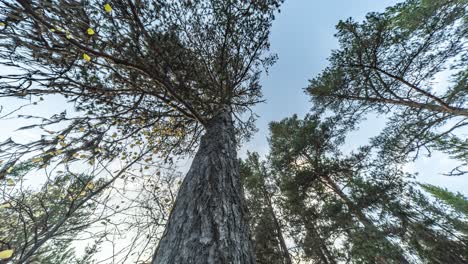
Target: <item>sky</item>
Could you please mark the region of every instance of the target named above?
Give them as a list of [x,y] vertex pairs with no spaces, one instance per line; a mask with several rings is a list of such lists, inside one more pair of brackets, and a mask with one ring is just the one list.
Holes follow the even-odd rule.
[[[324,1],[312,0],[286,0],[273,25],[271,39],[271,50],[278,55],[279,59],[275,65],[270,69],[268,76],[264,76],[262,80],[265,103],[257,105],[254,110],[260,116],[257,122],[258,131],[252,140],[244,145],[240,152],[242,158],[247,151],[256,151],[263,155],[268,154],[268,123],[296,114],[301,117],[309,111],[311,104],[307,95],[303,92],[303,88],[307,87],[308,81],[318,74],[328,65],[327,60],[332,50],[338,48],[338,42],[334,35],[336,31],[335,26],[340,20],[344,20],[350,17],[357,21],[362,21],[368,12],[382,12],[385,8],[403,1],[391,0],[328,0]],[[468,195],[468,179],[464,177],[453,177],[443,176],[442,173],[449,171],[456,163],[448,159],[444,154],[436,153],[431,157],[423,157],[416,161],[405,166],[407,172],[418,172],[417,181],[436,185]],[[360,125],[360,129],[351,133],[344,147],[348,150],[354,149],[368,142],[369,137],[377,135],[385,125],[384,118],[373,116]]]
[[[263,155],[268,154],[268,122],[275,121],[297,114],[301,117],[308,112],[311,106],[309,98],[302,90],[308,85],[308,80],[320,73],[327,65],[327,59],[330,55],[332,50],[338,47],[337,40],[334,36],[335,26],[339,21],[351,17],[355,20],[362,21],[366,13],[374,11],[378,12],[401,1],[391,0],[286,0],[273,25],[271,37],[271,51],[277,54],[279,58],[277,62],[262,79],[264,97],[266,103],[259,104],[253,108],[259,116],[256,124],[259,130],[250,142],[245,143],[239,152],[240,157],[244,157],[247,150],[256,151]],[[447,177],[440,174],[449,170],[454,163],[441,154],[437,154],[430,158],[424,158],[407,165],[406,169],[411,172],[420,172],[417,180],[441,186],[468,195],[468,179],[464,177]],[[369,137],[377,135],[384,125],[383,119],[378,117],[370,117],[368,121],[361,124],[361,129],[350,134],[345,148],[349,150],[354,149],[368,142]],[[18,138],[32,139],[38,136],[29,131],[14,132],[14,128],[18,125],[17,120],[0,121],[0,142],[11,136]],[[49,100],[34,106],[35,113],[48,114],[57,109],[62,109],[63,99],[54,98],[52,108]],[[187,160],[180,165],[185,172],[191,161]],[[0,104],[12,108],[12,102],[1,100]]]
[[350,17],[358,21],[362,21],[367,13],[373,11],[382,11],[387,7],[402,1],[390,0],[329,0],[325,1],[303,0],[288,0],[283,6],[273,25],[271,37],[271,50],[279,56],[279,60],[270,70],[268,76],[264,76],[262,80],[264,98],[268,101],[255,107],[256,112],[260,117],[257,123],[259,132],[251,143],[246,145],[249,150],[253,147],[262,154],[266,154],[268,147],[266,140],[268,133],[268,122],[281,119],[296,114],[303,116],[311,107],[308,96],[303,92],[303,88],[307,87],[308,81],[320,73],[327,65],[327,59],[330,55],[332,50],[338,48],[338,42],[334,35],[336,31],[335,26],[340,20],[344,20]]

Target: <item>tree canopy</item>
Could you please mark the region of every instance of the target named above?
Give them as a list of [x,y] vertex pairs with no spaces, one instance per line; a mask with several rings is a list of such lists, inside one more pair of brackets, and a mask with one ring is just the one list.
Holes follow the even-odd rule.
[[[2,159],[10,158],[13,151],[18,158],[23,153],[46,149],[46,155],[38,155],[37,159],[46,164],[53,158],[67,161],[79,158],[88,159],[95,157],[107,159],[119,156],[124,159],[132,155],[123,150],[130,140],[134,146],[145,143],[149,153],[153,152],[160,157],[192,151],[197,145],[204,126],[210,118],[223,109],[227,108],[238,117],[237,127],[239,137],[248,135],[252,128],[252,119],[242,120],[240,115],[261,99],[259,78],[262,67],[267,68],[275,59],[275,55],[264,55],[269,47],[268,36],[274,13],[282,1],[114,1],[110,3],[99,1],[20,1],[1,1],[0,63],[14,71],[14,74],[2,73],[0,85],[0,97],[14,97],[38,102],[46,96],[56,94],[64,96],[78,114],[63,112],[50,118],[41,117],[35,126],[51,132],[38,141],[25,145],[9,141],[2,145]],[[46,128],[57,123],[66,125],[55,131]]]
[[[410,0],[388,8],[384,13],[369,13],[361,24],[351,19],[338,23],[336,35],[340,43],[340,48],[334,51],[329,59],[330,65],[318,76],[311,80],[307,92],[312,96],[313,106],[317,111],[331,110],[341,117],[354,122],[363,118],[364,114],[372,112],[389,116],[386,127],[380,136],[374,139],[374,143],[381,146],[386,155],[396,160],[407,160],[408,154],[414,159],[421,151],[441,150],[460,160],[461,164],[449,173],[455,175],[464,174],[466,169],[467,141],[460,133],[466,128],[468,113],[466,82],[467,84],[467,25],[466,12],[468,3],[464,0],[436,1]],[[435,81],[441,78],[445,84]]]
[[[271,123],[270,150],[267,161],[260,161],[258,154],[252,153],[244,162],[245,187],[250,195],[257,194],[250,198],[250,208],[254,223],[260,222],[265,225],[259,235],[263,240],[258,242],[263,250],[257,251],[258,259],[274,259],[280,263],[286,263],[280,253],[281,245],[279,238],[283,236],[290,241],[287,252],[300,261],[309,260],[321,263],[461,263],[467,262],[466,248],[468,244],[467,220],[463,210],[463,199],[430,186],[423,187],[443,202],[433,202],[434,198],[423,194],[414,181],[415,176],[404,172],[400,164],[390,163],[385,159],[372,155],[371,147],[363,147],[350,154],[345,155],[339,151],[344,135],[339,121],[333,118],[322,121],[318,116],[308,115],[303,120],[295,116]],[[262,190],[257,186],[262,186],[269,192],[270,203],[265,202],[264,195],[255,190]],[[269,222],[264,220],[264,211],[269,211]],[[272,223],[274,219],[280,224],[278,228]],[[450,211],[445,203],[454,207]],[[254,224],[255,231],[259,228]]]
[[[35,139],[19,141],[13,135],[0,144],[0,263],[139,263],[143,264],[230,263],[241,264],[346,263],[392,264],[429,263],[468,263],[468,202],[465,196],[434,185],[418,183],[418,173],[410,173],[405,166],[422,155],[440,151],[459,162],[447,175],[460,176],[468,174],[468,89],[468,11],[468,0],[407,0],[379,12],[369,12],[362,23],[350,18],[336,25],[339,47],[330,54],[328,67],[310,80],[305,92],[311,99],[311,110],[300,118],[298,114],[270,123],[269,151],[266,157],[250,151],[243,160],[237,157],[237,149],[255,130],[253,106],[262,101],[261,77],[278,59],[270,50],[270,31],[283,0],[0,0],[0,100],[16,103],[0,105],[0,120],[17,118],[23,121],[18,129],[33,132]],[[375,114],[386,119],[386,127],[367,143],[345,151],[348,135],[368,117]],[[175,171],[174,160],[183,157],[194,157],[185,178]],[[56,114],[43,116],[33,110],[37,104],[47,104]],[[52,105],[58,98],[64,105]]]

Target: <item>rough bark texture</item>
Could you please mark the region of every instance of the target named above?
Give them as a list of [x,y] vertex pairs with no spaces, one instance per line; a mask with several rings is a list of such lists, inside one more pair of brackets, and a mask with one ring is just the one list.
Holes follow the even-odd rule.
[[153,259],[153,264],[186,264],[190,263],[203,264],[219,263],[246,264],[255,263],[252,245],[250,238],[243,193],[240,181],[233,124],[230,114],[223,112],[211,120],[206,128],[206,134],[202,137],[199,149],[187,174],[181,186],[174,206],[171,212],[165,232],[159,244]]

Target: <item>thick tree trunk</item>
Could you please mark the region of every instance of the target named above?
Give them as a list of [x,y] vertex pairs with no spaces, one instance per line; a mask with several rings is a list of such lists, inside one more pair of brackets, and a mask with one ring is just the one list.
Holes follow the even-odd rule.
[[205,134],[202,138],[199,149],[187,174],[181,186],[174,206],[171,212],[166,229],[153,258],[153,264],[210,264],[214,263],[251,264],[255,263],[254,254],[250,238],[243,193],[240,181],[234,131],[231,115],[226,111],[218,115],[208,123]]

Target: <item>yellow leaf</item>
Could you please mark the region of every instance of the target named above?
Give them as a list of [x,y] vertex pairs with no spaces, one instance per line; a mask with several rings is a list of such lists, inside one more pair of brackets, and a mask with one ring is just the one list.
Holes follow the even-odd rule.
[[79,158],[80,156],[80,154],[76,152],[76,154],[75,152],[72,156],[75,158]]
[[36,157],[38,158],[34,158],[33,157],[32,162],[37,163],[42,162],[43,158],[41,157]]
[[0,22],[0,27],[5,27],[7,25],[3,22]]
[[83,56],[83,58],[84,60],[89,62],[91,59],[91,58],[88,54],[84,53]]
[[14,186],[15,184],[15,183],[12,179],[8,179],[7,181],[7,185],[10,186]]
[[113,138],[117,137],[117,133],[113,133],[112,136]]
[[9,167],[6,172],[9,173],[11,173],[13,171],[13,167]]
[[62,141],[58,143],[63,147],[66,147],[68,145],[64,142]]
[[3,260],[11,258],[14,252],[15,251],[11,249],[7,249],[9,250],[0,251],[0,260]]
[[1,204],[0,205],[0,209],[3,208],[11,208],[12,206],[12,204],[8,202],[7,203]]
[[66,137],[63,135],[58,135],[57,137],[60,139],[64,139]]
[[95,189],[93,188],[95,187],[93,182],[89,182],[86,186],[87,189],[91,190]]
[[80,194],[80,196],[86,196],[86,191],[82,191]]
[[112,10],[112,8],[110,4],[108,3],[107,2],[104,6],[105,11],[108,13],[110,13]]
[[85,130],[85,128],[84,127],[80,127],[79,130],[80,132],[84,132]]
[[68,39],[71,39],[72,37],[72,36],[67,30],[66,35],[67,40]]
[[55,152],[55,154],[59,155],[59,154],[63,153],[63,150],[61,149],[57,149]]
[[55,32],[55,29],[53,28],[50,29],[51,32]]
[[88,28],[87,30],[87,34],[91,36],[95,34],[95,32],[92,28]]

